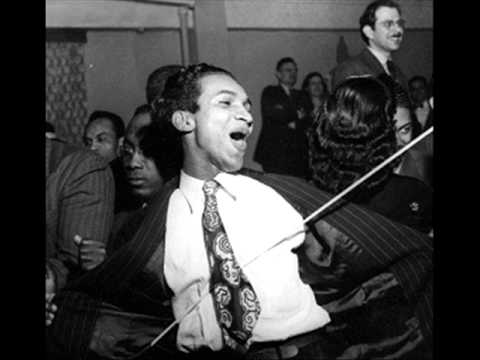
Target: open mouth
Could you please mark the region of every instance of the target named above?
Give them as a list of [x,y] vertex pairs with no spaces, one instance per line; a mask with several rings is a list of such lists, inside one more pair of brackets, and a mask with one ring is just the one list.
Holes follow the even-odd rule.
[[402,35],[394,35],[396,36],[392,36],[392,39],[396,42],[400,42],[402,39]]
[[236,149],[240,151],[245,151],[247,146],[247,142],[246,140],[249,134],[248,130],[241,130],[239,131],[235,131],[231,133],[230,132],[230,137],[232,140],[232,142]]

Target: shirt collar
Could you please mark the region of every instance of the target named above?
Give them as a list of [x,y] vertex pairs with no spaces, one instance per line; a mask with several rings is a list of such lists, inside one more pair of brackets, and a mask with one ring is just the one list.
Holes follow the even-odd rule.
[[[194,209],[198,208],[203,210],[204,196],[202,188],[205,182],[206,181],[191,176],[187,174],[181,169],[180,176],[179,189],[181,193],[188,205],[192,214],[194,213]],[[236,197],[234,193],[236,176],[222,171],[213,178],[221,185],[219,191],[223,190],[228,195],[235,201]]]
[[382,53],[376,50],[371,47],[368,47],[368,49],[377,59],[386,70],[386,64],[388,60],[391,60],[391,58],[386,56]]
[[291,89],[286,86],[285,85],[280,83],[280,85],[287,95],[290,96],[291,92]]

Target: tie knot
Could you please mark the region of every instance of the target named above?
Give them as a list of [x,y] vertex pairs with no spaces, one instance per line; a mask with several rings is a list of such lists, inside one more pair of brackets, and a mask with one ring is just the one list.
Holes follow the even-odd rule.
[[387,60],[386,64],[388,71],[392,77],[395,77],[396,73],[395,65],[394,64],[392,60]]
[[215,194],[219,187],[220,186],[218,182],[212,179],[213,180],[207,180],[204,184],[202,188],[206,196],[210,196],[215,195]]

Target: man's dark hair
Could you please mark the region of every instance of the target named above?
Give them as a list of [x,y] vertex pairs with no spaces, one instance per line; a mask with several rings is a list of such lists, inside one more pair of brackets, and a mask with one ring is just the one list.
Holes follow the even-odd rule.
[[146,87],[146,97],[147,103],[151,105],[154,100],[161,97],[167,80],[170,76],[181,70],[184,67],[180,65],[165,65],[167,66],[162,66],[152,72],[148,77]]
[[161,107],[154,112],[153,121],[157,123],[171,123],[171,118],[174,112],[180,110],[188,111],[194,113],[199,109],[198,100],[201,93],[200,82],[201,78],[213,74],[225,74],[235,79],[233,75],[229,71],[209,64],[201,63],[202,64],[192,65],[180,71],[168,78],[165,87],[161,101]]
[[359,20],[360,28],[360,33],[363,41],[369,46],[369,40],[362,31],[365,26],[369,26],[373,29],[375,28],[376,16],[376,11],[381,7],[395,8],[401,15],[401,9],[398,3],[392,0],[376,0],[369,4],[364,11]]
[[85,131],[89,125],[94,121],[101,118],[103,119],[107,119],[111,122],[112,126],[117,138],[124,136],[125,130],[125,124],[120,116],[108,111],[98,110],[93,112],[92,112],[85,127]]
[[421,75],[416,75],[409,79],[408,83],[409,89],[413,83],[417,81],[419,81],[423,83],[426,89],[427,87],[428,89],[428,83],[427,78]]
[[296,65],[296,64],[295,60],[291,57],[283,57],[285,58],[281,58],[277,63],[276,68],[277,71],[280,71],[281,67],[285,64],[288,63],[292,63]]
[[143,114],[147,114],[151,113],[151,108],[149,104],[142,104],[136,108],[132,117],[134,117]]

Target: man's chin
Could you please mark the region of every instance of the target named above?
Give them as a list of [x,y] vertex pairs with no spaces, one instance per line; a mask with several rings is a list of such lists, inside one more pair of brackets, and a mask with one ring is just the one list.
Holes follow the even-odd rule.
[[239,171],[243,166],[244,161],[242,160],[243,161],[238,161],[226,163],[222,164],[221,169],[221,171],[230,173]]

